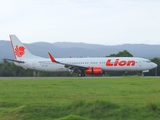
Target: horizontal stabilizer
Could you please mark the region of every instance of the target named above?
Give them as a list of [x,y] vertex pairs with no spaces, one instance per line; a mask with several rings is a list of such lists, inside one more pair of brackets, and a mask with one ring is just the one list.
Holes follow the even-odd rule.
[[26,63],[23,61],[16,60],[12,59],[6,59],[5,57],[5,60],[14,62],[21,63]]

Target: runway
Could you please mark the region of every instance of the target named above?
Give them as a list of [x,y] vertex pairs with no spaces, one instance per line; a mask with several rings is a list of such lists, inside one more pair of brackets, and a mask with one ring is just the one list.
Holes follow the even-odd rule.
[[103,78],[101,79],[106,78],[123,78],[121,77],[0,77],[0,80],[13,80],[11,79],[16,80],[20,80],[23,79],[21,80],[26,79],[92,79]]
[[[106,76],[102,77],[97,77],[93,76],[95,77],[0,77],[0,80],[19,80],[34,79],[45,79],[43,80],[50,79],[54,79],[52,80],[57,79],[95,79],[100,78],[100,79],[115,78],[124,78],[121,76],[114,76],[110,77]],[[144,78],[160,78],[160,76],[144,76],[142,77],[140,76],[138,77]],[[135,77],[135,76],[128,76],[128,78],[131,77]],[[138,76],[136,76],[137,78]]]

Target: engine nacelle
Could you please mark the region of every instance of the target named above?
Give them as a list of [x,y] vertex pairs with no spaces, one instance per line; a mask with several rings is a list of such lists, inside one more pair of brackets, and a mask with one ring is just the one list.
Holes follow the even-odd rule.
[[102,67],[89,67],[91,68],[87,68],[85,71],[86,74],[103,74],[103,72],[101,68]]

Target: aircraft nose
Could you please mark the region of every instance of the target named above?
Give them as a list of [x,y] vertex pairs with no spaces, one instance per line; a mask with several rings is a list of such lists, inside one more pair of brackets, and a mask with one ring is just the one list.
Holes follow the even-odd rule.
[[152,63],[153,68],[156,68],[158,65],[156,63]]

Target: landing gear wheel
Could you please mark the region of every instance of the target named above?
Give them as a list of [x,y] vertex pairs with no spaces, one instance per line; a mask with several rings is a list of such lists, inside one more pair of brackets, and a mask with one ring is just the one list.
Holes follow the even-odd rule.
[[78,76],[80,77],[84,77],[85,75],[85,73],[79,73]]
[[82,76],[81,73],[78,73],[78,76],[81,77]]
[[82,76],[85,77],[85,73],[82,73]]

